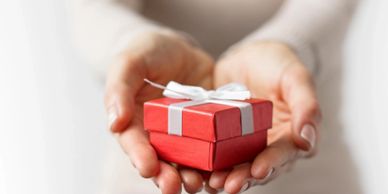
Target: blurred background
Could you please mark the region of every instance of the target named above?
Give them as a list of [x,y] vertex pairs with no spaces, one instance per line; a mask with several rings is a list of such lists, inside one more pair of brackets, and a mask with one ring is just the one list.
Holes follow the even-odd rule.
[[[66,14],[66,1],[50,0],[18,0],[8,1],[2,0],[0,6],[0,194],[38,193],[42,194],[65,193],[100,193],[104,181],[113,175],[106,168],[107,164],[112,153],[107,150],[114,150],[121,155],[119,147],[106,129],[107,124],[103,107],[103,82],[94,75],[87,64],[79,57],[72,45]],[[305,163],[308,169],[310,164],[315,162],[314,168],[321,166],[327,174],[322,174],[322,182],[328,182],[323,187],[312,188],[319,190],[325,189],[330,193],[344,193],[345,188],[353,187],[353,193],[367,193],[375,194],[388,193],[388,69],[388,1],[378,0],[361,1],[348,28],[343,30],[339,39],[335,39],[326,43],[320,57],[324,65],[317,80],[318,93],[322,103],[325,118],[322,131],[322,146],[329,146],[331,150],[319,154],[317,158]],[[141,187],[149,184],[147,179],[133,178],[139,183],[137,188],[133,189],[134,193],[141,193]],[[280,177],[279,183],[286,182],[290,177]],[[330,49],[342,42],[342,47]]]

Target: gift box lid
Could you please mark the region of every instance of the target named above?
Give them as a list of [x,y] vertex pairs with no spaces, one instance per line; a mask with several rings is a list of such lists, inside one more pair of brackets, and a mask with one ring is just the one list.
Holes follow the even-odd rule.
[[[198,105],[186,107],[183,109],[182,116],[182,136],[200,139],[213,142],[243,135],[242,134],[241,123],[241,113],[238,107],[231,106],[213,103],[207,103]],[[149,131],[152,132],[168,133],[168,108],[170,104],[182,102],[187,100],[168,98],[162,98],[153,100],[144,103],[144,128]],[[267,100],[257,99],[250,99],[242,101],[251,103],[253,115],[254,133],[269,129],[272,127],[272,102]]]

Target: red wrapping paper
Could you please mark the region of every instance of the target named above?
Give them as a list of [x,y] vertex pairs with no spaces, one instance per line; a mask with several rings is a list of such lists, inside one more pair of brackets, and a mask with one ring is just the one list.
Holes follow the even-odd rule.
[[238,107],[209,103],[194,106],[184,107],[182,114],[182,136],[172,135],[168,134],[168,106],[173,103],[181,102],[187,100],[183,100],[168,98],[162,98],[149,101],[144,104],[144,128],[150,132],[150,141],[161,159],[182,165],[203,170],[210,171],[224,169],[251,160],[267,146],[267,130],[271,128],[272,124],[272,103],[266,100],[254,99],[244,100],[252,105],[254,123],[254,133],[242,136],[240,111]]

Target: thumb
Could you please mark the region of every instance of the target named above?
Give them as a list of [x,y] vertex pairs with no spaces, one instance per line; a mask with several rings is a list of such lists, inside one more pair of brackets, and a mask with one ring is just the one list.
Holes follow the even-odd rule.
[[108,116],[109,122],[109,127],[112,132],[121,132],[127,128],[134,114],[135,104],[135,98],[138,92],[143,85],[143,80],[145,77],[145,68],[141,59],[129,59],[124,57],[117,61],[110,67],[108,75],[106,84],[105,99],[105,105]]
[[289,106],[291,113],[293,136],[293,140],[296,146],[301,149],[307,151],[313,152],[317,141],[318,135],[318,128],[321,118],[321,114],[319,104],[315,92],[312,79],[309,73],[305,67],[301,63],[296,65],[291,65],[284,74],[281,83],[282,88],[282,92],[285,100]]

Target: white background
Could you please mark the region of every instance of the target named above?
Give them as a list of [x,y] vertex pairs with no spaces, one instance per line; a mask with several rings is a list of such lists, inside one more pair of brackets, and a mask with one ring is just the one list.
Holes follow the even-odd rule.
[[[42,194],[63,193],[96,193],[101,180],[104,159],[107,155],[108,147],[117,146],[106,131],[106,123],[102,106],[102,84],[95,79],[83,61],[76,55],[71,46],[64,9],[64,1],[46,0],[27,1],[29,0],[3,0],[0,4],[0,194],[38,193]],[[388,178],[388,100],[388,1],[371,0],[362,3],[351,25],[344,47],[344,56],[340,71],[341,79],[332,79],[338,69],[326,70],[318,85],[327,89],[320,89],[320,95],[323,99],[324,111],[330,121],[332,115],[337,115],[342,127],[341,138],[356,166],[359,182],[365,193],[379,194],[388,192],[387,182]],[[330,108],[338,105],[325,98],[332,95],[341,102],[338,107]],[[330,87],[337,87],[338,83],[342,86],[338,94],[330,93]]]
[[65,194],[76,193],[95,193],[100,180],[103,157],[105,156],[107,143],[113,142],[106,131],[106,124],[102,105],[102,84],[95,81],[87,67],[77,56],[72,49],[66,26],[64,7],[64,1],[43,0],[35,1],[10,1],[0,1],[0,65],[0,90],[0,194],[33,193],[46,194],[61,193]]

